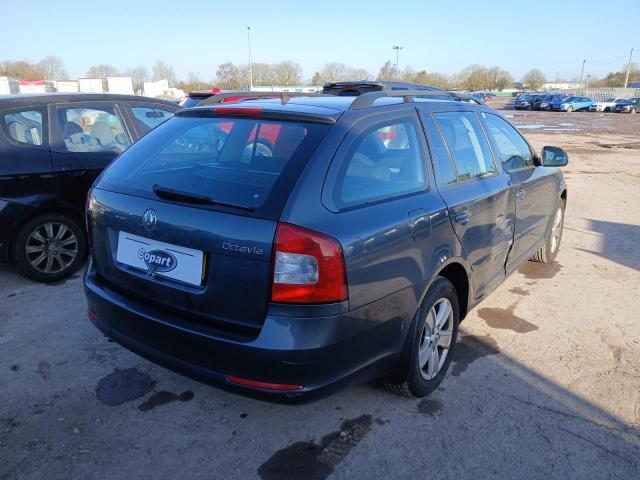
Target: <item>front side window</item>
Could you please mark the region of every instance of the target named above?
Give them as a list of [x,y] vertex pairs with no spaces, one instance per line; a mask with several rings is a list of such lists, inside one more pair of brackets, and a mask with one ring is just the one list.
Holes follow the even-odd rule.
[[135,119],[144,135],[150,131],[174,116],[174,112],[157,107],[149,106],[133,106],[131,110]]
[[496,115],[483,112],[482,115],[488,128],[488,133],[493,139],[497,149],[497,153],[500,160],[507,172],[533,166],[533,155],[529,146],[516,129],[503,119]]
[[124,128],[122,121],[114,106],[88,107],[87,106],[74,106],[58,107],[56,111],[57,126],[64,142],[64,146],[69,153],[88,152],[107,152],[122,153],[131,143],[129,137]]
[[496,173],[497,171],[487,140],[478,121],[472,112],[447,112],[434,114],[434,118],[443,134],[456,168],[459,180],[463,181]]
[[27,145],[42,145],[43,141],[43,117],[41,112],[36,110],[25,110],[23,111],[12,112],[4,114],[3,122],[6,132],[10,138],[16,142]]
[[333,199],[340,208],[372,202],[390,197],[417,192],[426,188],[426,179],[424,159],[415,122],[406,120],[374,127],[364,132],[354,143],[341,166]]

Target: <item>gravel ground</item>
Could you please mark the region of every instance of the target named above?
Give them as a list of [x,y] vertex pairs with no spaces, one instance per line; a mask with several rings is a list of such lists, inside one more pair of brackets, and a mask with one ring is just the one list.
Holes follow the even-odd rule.
[[136,478],[243,479],[406,478],[640,479],[640,319],[636,302],[640,291],[640,115],[527,112],[507,112],[537,147],[551,144],[566,147],[571,157],[566,173],[569,192],[565,234],[556,264],[526,264],[468,316],[462,326],[456,358],[440,390],[420,401],[398,397],[373,384],[351,387],[320,401],[300,406],[275,405],[220,391],[155,366],[106,340],[86,319],[80,275],[57,285],[39,285],[23,279],[5,265],[0,265],[0,479],[125,479]]

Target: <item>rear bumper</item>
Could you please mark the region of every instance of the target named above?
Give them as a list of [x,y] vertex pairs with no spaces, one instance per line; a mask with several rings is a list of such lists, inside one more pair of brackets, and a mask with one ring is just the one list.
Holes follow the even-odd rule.
[[[271,401],[293,402],[311,400],[352,382],[363,382],[378,378],[391,370],[398,358],[406,329],[403,320],[397,315],[386,321],[371,321],[371,311],[357,313],[351,312],[329,317],[297,318],[268,315],[258,337],[250,339],[238,339],[212,335],[208,332],[166,321],[161,313],[151,307],[123,296],[100,282],[90,264],[85,275],[85,289],[91,321],[104,334],[126,348],[153,362],[206,383]],[[301,385],[301,390],[280,391],[242,386],[228,381],[228,376],[281,385]]]

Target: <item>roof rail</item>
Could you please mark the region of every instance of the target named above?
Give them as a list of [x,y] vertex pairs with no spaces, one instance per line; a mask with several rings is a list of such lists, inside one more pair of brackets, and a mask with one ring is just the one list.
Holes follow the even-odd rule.
[[419,89],[409,90],[399,90],[384,90],[366,93],[357,96],[350,106],[350,110],[355,110],[367,108],[372,106],[377,99],[388,97],[403,97],[405,103],[413,102],[413,97],[424,97],[428,98],[437,97],[444,97],[444,99],[454,100],[447,91]]
[[291,97],[310,96],[308,97],[323,96],[323,93],[303,92],[249,92],[242,91],[238,92],[228,92],[216,94],[209,97],[198,104],[198,106],[217,104],[223,103],[226,99],[230,98],[241,97],[237,100],[246,100],[260,98],[281,98],[282,103],[286,103]]

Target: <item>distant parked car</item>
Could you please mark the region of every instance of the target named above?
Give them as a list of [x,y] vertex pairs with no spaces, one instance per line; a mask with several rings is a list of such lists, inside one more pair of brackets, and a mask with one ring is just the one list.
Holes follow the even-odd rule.
[[628,100],[621,98],[609,98],[602,101],[598,101],[593,103],[589,109],[590,111],[595,112],[607,112],[612,111],[617,104],[626,102]]
[[614,107],[613,111],[616,113],[630,113],[634,114],[640,111],[640,98],[632,98],[619,103]]
[[167,101],[136,96],[107,94],[23,94],[0,96],[0,209],[0,261],[11,260],[20,273],[33,280],[46,282],[57,281],[73,273],[83,262],[88,247],[84,226],[84,210],[87,191],[104,167],[133,143],[157,126],[172,117],[179,107]]
[[584,97],[573,96],[565,99],[557,103],[553,103],[552,109],[556,111],[563,111],[570,112],[584,110],[588,110],[594,102],[590,98]]
[[539,95],[537,94],[524,94],[526,95],[521,95],[517,97],[514,106],[514,110],[533,110],[534,103]]
[[543,95],[536,97],[533,108],[536,110],[544,110],[548,111],[552,109],[553,102],[560,102],[568,97],[567,95],[559,94],[546,94],[548,95]]

